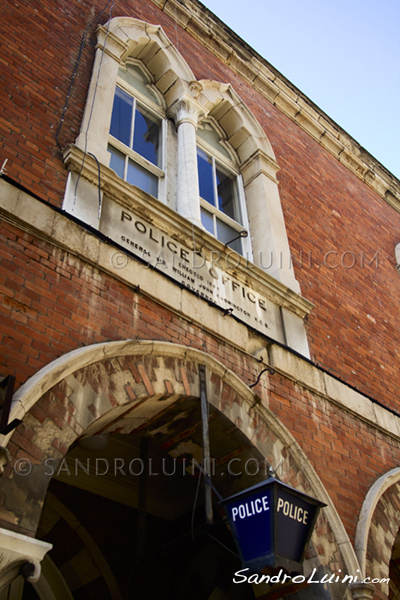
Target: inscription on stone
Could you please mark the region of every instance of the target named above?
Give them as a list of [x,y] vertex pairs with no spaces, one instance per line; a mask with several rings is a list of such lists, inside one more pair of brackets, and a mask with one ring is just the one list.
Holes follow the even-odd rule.
[[192,251],[142,218],[138,217],[126,209],[106,198],[103,203],[100,231],[132,254],[140,258],[147,265],[156,269],[206,301],[218,306],[250,326],[276,340],[283,341],[279,307],[256,291],[232,276],[223,269],[223,259],[216,252],[212,254],[212,260],[207,260],[201,252]]

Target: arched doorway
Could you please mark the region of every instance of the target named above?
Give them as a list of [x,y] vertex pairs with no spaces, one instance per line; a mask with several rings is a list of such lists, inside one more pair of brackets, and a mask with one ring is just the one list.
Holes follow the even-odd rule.
[[[203,502],[203,480],[196,461],[192,459],[190,447],[195,447],[198,427],[193,422],[191,428],[176,430],[178,437],[174,447],[185,445],[184,455],[174,457],[150,435],[152,426],[135,434],[109,434],[106,448],[91,451],[76,443],[57,467],[49,487],[37,535],[54,546],[49,555],[58,567],[75,598],[99,599],[152,598],[180,599],[189,598],[234,598],[246,600],[254,597],[250,586],[234,586],[233,577],[240,564],[233,541],[225,524],[217,498],[214,504],[214,526],[206,529]],[[226,418],[221,415],[212,415],[210,431],[211,437],[214,431],[213,423],[218,429],[227,425]],[[155,419],[152,424],[153,432],[160,426],[160,419]],[[230,425],[229,432],[239,442],[237,434]],[[222,459],[215,470],[224,468]],[[253,464],[260,459],[253,452]],[[227,474],[233,482],[236,476]],[[243,442],[249,450],[248,440]]]
[[364,501],[357,526],[355,546],[359,559],[362,572],[376,587],[374,598],[395,600],[400,597],[400,573],[399,569],[400,559],[400,508],[399,504],[400,486],[400,468],[395,468],[381,476],[373,485],[368,492]]
[[393,545],[391,558],[389,565],[389,576],[390,580],[389,587],[389,592],[388,596],[389,600],[400,600],[400,531],[398,531]]
[[[201,421],[199,397],[199,364],[206,365],[211,450],[213,458],[213,481],[222,496],[227,496],[265,478],[267,464],[276,465],[283,459],[280,475],[286,482],[327,502],[314,534],[315,545],[308,564],[319,565],[324,573],[340,564],[343,572],[355,571],[354,555],[342,525],[323,487],[306,457],[291,435],[252,391],[230,370],[201,351],[166,343],[126,341],[83,349],[61,359],[18,391],[13,417],[21,417],[23,429],[9,440],[14,454],[29,445],[39,458],[35,460],[29,477],[7,479],[7,498],[16,520],[21,524],[21,532],[51,540],[75,539],[72,548],[78,549],[79,541],[72,533],[81,533],[92,549],[80,556],[86,560],[91,576],[78,573],[71,567],[79,562],[71,548],[71,564],[62,565],[55,556],[53,561],[74,589],[74,599],[82,587],[82,597],[89,598],[89,586],[98,585],[93,597],[100,598],[99,586],[111,598],[123,597],[131,584],[128,575],[137,559],[159,561],[161,549],[179,541],[182,560],[173,562],[175,571],[184,564],[190,587],[203,589],[192,581],[204,579],[199,566],[218,564],[218,577],[210,579],[211,569],[207,566],[202,597],[232,593],[227,587],[226,572],[231,585],[237,559],[225,526],[220,528],[221,539],[214,540],[206,535],[193,536],[191,532],[201,527],[202,478],[191,467],[202,458]],[[139,461],[133,463],[133,473],[129,472],[130,461],[141,458],[142,440],[147,440],[149,457],[163,461],[169,475],[157,478],[147,473],[146,494],[135,491],[142,473],[137,472]],[[105,523],[109,523],[115,541],[119,534],[133,545],[113,569],[110,564],[118,554],[107,550]],[[90,439],[105,439],[109,441],[101,451],[110,455],[92,456],[86,475],[83,444]],[[105,467],[104,458],[113,463],[113,484],[92,469]],[[175,595],[182,592],[172,586],[185,582],[171,567],[166,572]],[[48,512],[52,496],[64,507]],[[169,489],[177,468],[184,469],[174,483],[172,496]],[[147,578],[155,586],[163,580],[149,574]],[[124,577],[118,574],[118,565],[126,564]],[[84,465],[75,476],[75,459]],[[81,523],[71,534],[70,522]],[[97,533],[91,531],[91,518],[95,521]],[[58,523],[58,532],[51,526],[52,520]],[[253,593],[247,583],[244,595]],[[292,592],[280,590],[280,598]],[[120,590],[110,592],[115,582]],[[121,517],[116,525],[110,517]],[[141,577],[146,571],[143,566],[138,572]],[[239,594],[240,586],[234,586],[235,594]],[[101,517],[95,517],[102,505]],[[216,521],[220,510],[216,505]],[[185,545],[189,533],[189,546]]]
[[[214,498],[214,525],[205,529],[204,496],[204,480],[199,466],[201,462],[201,418],[198,397],[181,397],[132,433],[107,433],[90,438],[80,437],[60,461],[47,458],[46,471],[51,478],[37,531],[37,537],[52,544],[53,548],[48,554],[74,599],[123,600],[127,598],[205,599],[212,598],[246,600],[254,598],[252,586],[233,584],[234,572],[240,568],[240,561],[217,498]],[[212,454],[212,472],[216,487],[225,495],[264,479],[267,465],[263,456],[235,426],[217,409],[210,407],[209,425]],[[25,585],[21,600],[49,598],[41,594],[40,582],[32,586]],[[124,423],[110,418],[109,427],[117,431]]]

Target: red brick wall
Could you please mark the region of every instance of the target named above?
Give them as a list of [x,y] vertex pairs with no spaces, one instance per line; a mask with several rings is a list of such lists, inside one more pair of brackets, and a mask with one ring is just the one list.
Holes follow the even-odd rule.
[[[230,81],[264,127],[278,159],[281,197],[297,275],[304,295],[316,305],[307,325],[313,360],[358,389],[399,410],[398,352],[399,326],[395,300],[400,294],[400,280],[394,266],[393,251],[400,228],[400,216],[288,119],[244,83],[150,3],[140,8],[139,3],[119,2],[112,16],[128,14],[162,25],[195,72],[196,77]],[[16,374],[20,384],[49,362],[71,350],[92,343],[128,338],[161,339],[205,349],[232,369],[246,382],[254,381],[258,367],[184,321],[115,280],[67,254],[4,223],[0,231],[0,312],[2,360],[1,372]],[[46,0],[17,6],[9,1],[0,7],[3,41],[14,32],[16,37],[2,47],[0,133],[1,137],[0,162],[8,157],[7,174],[46,200],[61,206],[66,175],[55,139],[84,28],[104,6],[105,2],[71,2],[62,6]],[[357,420],[299,390],[291,382],[272,377],[271,408],[295,436],[317,470],[352,537],[364,495],[377,476],[398,464],[398,447],[390,439]],[[94,37],[92,29],[87,39],[68,111],[58,139],[63,146],[77,138],[93,57]],[[367,264],[378,253],[379,263]],[[354,267],[347,268],[355,256]]]
[[242,361],[241,357],[224,344],[205,334],[201,328],[196,327],[127,286],[75,257],[4,222],[0,234],[0,345],[3,353],[1,372],[16,375],[19,384],[24,382],[38,370],[60,356],[74,349],[95,343],[134,338],[160,340],[166,340],[204,350],[215,355],[246,382],[253,382],[259,369],[258,365]]
[[[92,343],[131,338],[162,340],[183,344],[204,350],[230,368],[246,383],[253,383],[260,368],[257,362],[207,335],[202,331],[121,283],[70,255],[9,225],[3,225],[0,236],[0,344],[4,354],[1,371],[16,375],[18,383],[24,382],[42,367],[69,351]],[[269,378],[270,393],[268,399],[269,407],[292,433],[311,462],[327,489],[350,536],[354,536],[357,517],[366,493],[377,477],[398,464],[399,446],[394,440],[307,391],[291,381],[276,374]],[[22,454],[38,458],[33,451],[28,436],[13,438],[13,442],[20,443]],[[262,380],[257,390],[266,401],[266,381]]]
[[[394,247],[399,242],[400,214],[391,207],[288,118],[261,97],[226,66],[218,63],[212,55],[184,34],[179,40],[179,49],[194,71],[197,78],[229,81],[262,125],[273,147],[280,169],[278,176],[280,193],[296,275],[304,296],[315,304],[307,326],[312,359],[317,363],[362,392],[399,411],[398,343],[400,327],[394,299],[400,295],[400,278],[395,268]],[[175,31],[166,23],[165,31],[174,41]],[[196,61],[191,60],[195,53]]]
[[[400,281],[394,265],[394,245],[399,241],[400,215],[374,193],[287,118],[183,31],[166,15],[149,2],[145,4],[125,0],[113,9],[113,16],[127,15],[162,24],[167,34],[193,69],[197,78],[210,78],[231,83],[262,124],[272,144],[281,168],[279,175],[281,198],[296,270],[304,296],[316,304],[308,323],[309,340],[313,360],[358,389],[397,409],[399,396],[397,343],[400,327],[394,299],[400,296]],[[2,111],[0,118],[0,162],[8,157],[7,174],[51,203],[61,206],[67,175],[55,140],[84,29],[102,12],[106,2],[82,2],[56,3],[45,1],[30,1],[25,7],[9,1],[2,4],[0,12],[3,41],[10,40],[2,45],[0,100]],[[94,52],[94,25],[88,33],[64,122],[58,137],[61,146],[74,141],[79,131]],[[88,335],[60,333],[49,344],[62,353],[63,335],[68,349],[102,336],[95,322],[87,320],[92,302],[87,296],[85,305],[79,304],[69,286],[78,275],[73,274],[64,281],[59,295],[68,296],[82,330],[86,329]],[[14,355],[24,347],[30,347],[27,374],[38,368],[38,352],[46,352],[50,358],[48,335],[52,328],[50,322],[37,326],[38,339],[33,343],[19,331],[9,349]],[[31,296],[31,303],[39,302],[37,294],[49,291],[39,274],[35,290],[14,290],[16,295]],[[15,271],[14,287],[23,284],[17,263],[9,257]],[[43,301],[51,312],[52,298],[44,296]],[[22,308],[17,314],[22,321],[28,317]],[[106,22],[107,11],[100,20]]]
[[367,492],[378,476],[398,466],[399,450],[399,443],[362,421],[341,410],[323,399],[302,389],[295,383],[276,374],[270,378],[270,408],[292,433],[299,444],[306,454],[327,490],[341,518],[350,537],[354,541],[357,519]]

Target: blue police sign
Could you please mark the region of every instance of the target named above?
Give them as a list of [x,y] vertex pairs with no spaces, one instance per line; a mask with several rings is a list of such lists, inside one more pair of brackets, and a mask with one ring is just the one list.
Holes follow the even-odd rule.
[[223,500],[223,504],[244,566],[254,571],[258,571],[267,566],[281,566],[291,569],[298,569],[301,565],[305,549],[311,535],[320,508],[325,505],[321,502],[271,477],[265,481]]

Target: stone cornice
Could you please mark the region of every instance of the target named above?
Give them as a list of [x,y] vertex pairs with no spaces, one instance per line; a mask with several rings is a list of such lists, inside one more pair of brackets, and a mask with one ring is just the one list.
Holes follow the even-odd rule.
[[121,61],[120,55],[127,51],[127,44],[122,42],[113,32],[109,31],[105,27],[99,26],[97,29],[98,38],[98,42],[96,47],[101,49],[108,54],[118,62],[122,62]]
[[185,0],[184,4],[178,0],[153,0],[151,1],[172,18],[184,29],[217,57],[221,61],[228,66],[300,127],[395,209],[400,212],[400,181],[363,148],[357,142],[273,67],[225,25],[211,12],[196,0]]

